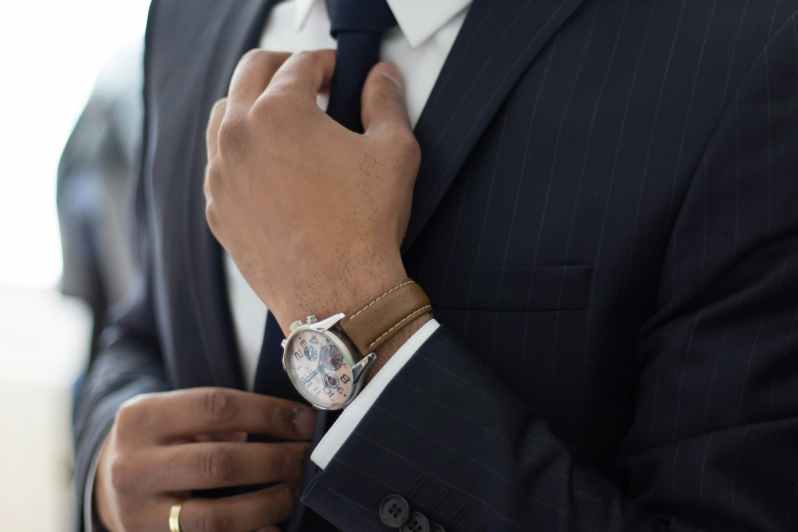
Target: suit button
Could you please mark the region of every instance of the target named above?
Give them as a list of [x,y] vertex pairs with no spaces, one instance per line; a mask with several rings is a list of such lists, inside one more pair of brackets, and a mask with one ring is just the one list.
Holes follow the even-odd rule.
[[410,517],[410,509],[408,501],[399,495],[392,494],[384,498],[380,504],[379,515],[382,523],[391,528],[399,528],[407,522]]
[[443,526],[437,523],[432,523],[431,526],[431,532],[446,532],[446,531]]
[[401,532],[430,532],[430,522],[426,516],[419,512],[415,511],[401,529]]

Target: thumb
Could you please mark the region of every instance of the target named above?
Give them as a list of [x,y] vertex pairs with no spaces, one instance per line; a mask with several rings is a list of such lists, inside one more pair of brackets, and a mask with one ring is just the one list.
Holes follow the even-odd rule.
[[392,63],[380,62],[375,65],[370,72],[364,85],[362,96],[362,122],[366,133],[376,131],[387,125],[396,126],[410,129],[410,124],[404,100],[405,96],[402,78],[397,68]]

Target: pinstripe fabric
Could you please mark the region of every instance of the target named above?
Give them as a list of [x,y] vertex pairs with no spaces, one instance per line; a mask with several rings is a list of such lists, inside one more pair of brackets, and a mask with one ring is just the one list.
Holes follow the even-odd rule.
[[[798,456],[798,178],[798,2],[791,0],[491,0],[475,1],[416,129],[424,153],[404,255],[408,271],[429,293],[442,326],[396,378],[326,470],[313,478],[302,500],[340,530],[379,531],[378,504],[385,495],[396,492],[449,531],[581,531],[798,530]],[[262,22],[261,2],[208,2],[197,8],[173,1],[157,1],[150,27],[147,96],[149,142],[142,191],[149,266],[149,293],[115,329],[118,340],[88,377],[91,391],[81,415],[88,434],[96,434],[121,396],[129,396],[138,381],[180,387],[208,384],[241,386],[217,250],[204,225],[201,207],[202,117],[224,89],[233,66]],[[96,438],[87,437],[78,451],[89,457]]]
[[[408,256],[412,274],[429,290],[445,329],[432,338],[380,401],[306,497],[308,503],[343,528],[380,530],[374,510],[385,493],[399,493],[450,530],[792,530],[798,527],[795,512],[798,429],[798,332],[795,328],[798,309],[798,184],[793,173],[798,166],[798,46],[789,2],[759,2],[590,2],[557,34],[504,103]],[[351,522],[340,510],[356,505],[373,511]]]

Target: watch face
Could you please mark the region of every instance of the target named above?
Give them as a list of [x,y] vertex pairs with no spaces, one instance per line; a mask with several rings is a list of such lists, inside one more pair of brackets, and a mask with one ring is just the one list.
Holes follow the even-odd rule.
[[285,367],[295,386],[307,400],[318,407],[326,409],[338,409],[344,406],[352,394],[353,390],[352,360],[350,354],[344,350],[343,344],[331,333],[300,328],[290,339],[286,347]]

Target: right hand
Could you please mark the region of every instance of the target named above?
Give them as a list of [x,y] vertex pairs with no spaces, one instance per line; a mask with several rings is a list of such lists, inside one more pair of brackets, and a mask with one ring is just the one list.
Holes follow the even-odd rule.
[[[183,503],[180,519],[182,532],[250,532],[254,530],[278,531],[274,525],[285,520],[293,510],[315,422],[315,412],[308,406],[282,399],[224,388],[197,388],[187,390],[143,395],[133,399],[122,406],[100,452],[95,483],[95,503],[101,522],[113,532],[137,532],[167,530],[171,505]],[[217,488],[269,484],[267,488],[250,493],[214,499],[189,499],[191,491]],[[276,439],[277,443],[244,442],[245,433],[264,434]]]

